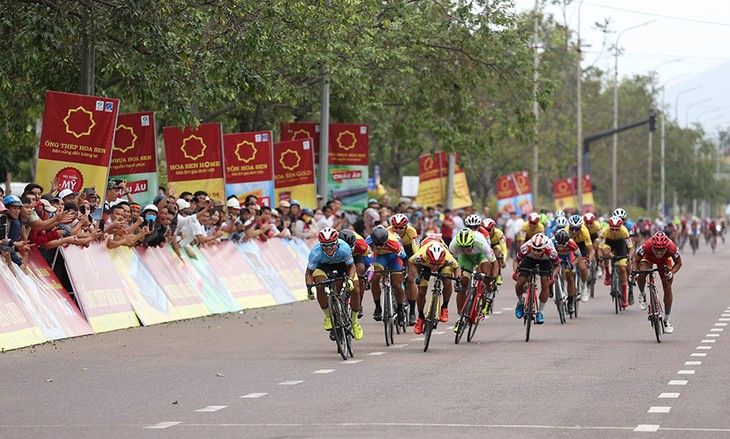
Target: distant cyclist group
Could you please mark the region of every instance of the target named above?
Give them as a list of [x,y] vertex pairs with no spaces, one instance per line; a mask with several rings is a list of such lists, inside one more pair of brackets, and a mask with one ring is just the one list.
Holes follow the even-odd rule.
[[[366,238],[350,229],[337,230],[329,227],[317,233],[318,242],[311,250],[305,277],[310,299],[316,297],[324,315],[324,330],[333,330],[332,306],[328,303],[328,295],[339,291],[347,295],[349,305],[345,319],[348,330],[356,341],[362,339],[362,304],[366,291],[371,291],[374,307],[373,319],[383,321],[382,288],[387,288],[386,300],[394,296],[394,319],[401,327],[412,326],[416,335],[429,329],[429,316],[435,322],[449,322],[449,301],[456,289],[456,305],[460,316],[453,327],[459,341],[463,325],[476,323],[471,308],[481,317],[488,312],[498,287],[503,282],[501,272],[509,255],[504,233],[492,218],[483,218],[474,212],[463,219],[463,226],[448,237],[432,232],[421,234],[411,225],[407,214],[397,213],[388,219],[389,225],[377,224]],[[530,213],[516,236],[516,250],[512,267],[516,302],[515,317],[524,320],[527,309],[525,296],[531,281],[536,291],[535,309],[530,308],[532,323],[539,325],[545,323],[545,305],[556,293],[556,279],[565,287],[567,314],[577,317],[577,302],[587,302],[592,295],[596,278],[603,276],[605,286],[610,286],[618,312],[634,304],[633,286],[638,287],[639,308],[647,310],[646,284],[648,274],[655,266],[663,288],[663,314],[657,318],[663,333],[671,334],[674,330],[670,317],[673,303],[672,281],[683,265],[680,254],[685,228],[690,236],[702,223],[692,220],[658,226],[642,219],[635,223],[629,219],[625,210],[618,207],[606,221],[592,213],[567,215],[560,210],[551,215]],[[435,315],[428,315],[433,299],[429,289],[429,279],[438,277],[439,308]],[[708,221],[704,226],[711,238],[723,235],[719,222]],[[479,298],[484,308],[482,315],[474,305]],[[322,281],[339,278],[327,289]],[[473,288],[483,292],[483,297],[472,293]]]

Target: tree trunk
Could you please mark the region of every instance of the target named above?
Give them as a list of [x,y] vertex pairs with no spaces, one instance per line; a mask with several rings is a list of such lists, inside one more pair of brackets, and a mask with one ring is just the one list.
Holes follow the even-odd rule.
[[82,27],[83,31],[82,44],[81,77],[81,82],[80,86],[81,94],[90,95],[94,95],[95,65],[95,48],[92,39],[93,31],[93,3],[90,3],[87,7],[83,8],[82,17]]

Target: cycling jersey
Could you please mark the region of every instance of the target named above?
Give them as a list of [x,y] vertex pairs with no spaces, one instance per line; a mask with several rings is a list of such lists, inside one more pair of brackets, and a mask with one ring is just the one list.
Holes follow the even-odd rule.
[[403,253],[401,257],[406,257],[401,243],[401,239],[396,235],[390,232],[384,247],[376,247],[372,241],[372,237],[368,236],[366,240],[367,243],[372,250],[373,254],[377,256],[378,255],[393,253],[394,254],[399,254]]
[[419,242],[418,233],[415,228],[410,225],[407,226],[403,235],[402,236],[395,231],[392,225],[386,229],[391,233],[401,238],[402,245],[405,247],[408,246],[412,246],[414,252],[418,250]]
[[553,265],[557,265],[559,262],[559,257],[556,249],[553,245],[552,241],[548,241],[547,245],[542,250],[539,257],[536,258],[532,256],[532,244],[528,241],[521,246],[515,258],[518,263],[525,259],[529,258],[531,259],[546,260],[552,262]]
[[323,250],[320,243],[317,243],[310,252],[307,267],[308,270],[314,271],[321,265],[333,265],[340,264],[349,265],[353,264],[353,260],[352,251],[347,243],[341,239],[339,239],[337,248],[332,255],[327,255]]
[[554,245],[559,257],[562,259],[570,259],[571,255],[578,257],[582,256],[580,250],[578,246],[572,239],[568,241],[566,245],[559,245],[553,237],[552,241],[553,245]]
[[609,226],[605,226],[600,233],[599,242],[601,245],[605,245],[607,241],[618,241],[625,240],[628,248],[633,248],[633,244],[631,241],[629,233],[627,229],[623,225],[619,230],[613,231]]
[[601,231],[601,225],[597,222],[599,221],[594,221],[592,224],[584,223],[584,225],[588,231],[591,236],[595,236],[596,235]]
[[492,249],[491,245],[489,245],[484,237],[479,234],[475,234],[474,244],[470,252],[466,253],[464,248],[457,245],[455,240],[452,241],[449,246],[449,250],[453,256],[460,258],[462,256],[471,259],[477,259],[482,260],[478,257],[482,255],[490,262],[495,262],[496,258]]
[[647,240],[637,249],[637,254],[641,261],[645,261],[658,266],[659,267],[666,266],[671,267],[671,259],[678,259],[680,255],[675,243],[670,241],[662,257],[657,258],[653,250],[653,246],[651,240]]
[[522,227],[519,233],[520,240],[526,241],[532,238],[535,234],[540,233],[545,233],[545,226],[541,223],[536,224],[538,225],[533,225],[528,222],[525,222]]
[[503,232],[501,229],[494,227],[490,236],[490,243],[493,249],[499,246],[502,253],[502,257],[506,257],[508,253],[506,245],[506,240]]
[[353,255],[368,256],[371,254],[371,250],[366,240],[359,233],[353,232],[356,238],[355,244],[352,249]]
[[[437,241],[430,241],[419,249],[409,260],[409,262],[429,269],[432,271],[438,271],[443,268],[456,268],[458,265],[457,261],[448,249]],[[429,247],[435,245],[439,245],[445,248],[446,252],[446,255],[442,264],[438,266],[432,265],[429,263],[426,254]]]

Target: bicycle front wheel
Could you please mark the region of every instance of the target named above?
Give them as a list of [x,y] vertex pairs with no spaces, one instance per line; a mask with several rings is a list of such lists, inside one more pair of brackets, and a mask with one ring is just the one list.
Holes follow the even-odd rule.
[[386,286],[384,289],[384,300],[383,319],[385,336],[386,346],[391,346],[394,342],[394,331],[395,327],[394,318],[395,309],[394,298],[390,286]]
[[619,279],[618,266],[614,264],[613,269],[611,275],[612,277],[611,282],[611,286],[612,294],[614,301],[615,313],[618,314],[621,308],[620,302],[621,300],[620,284]]
[[428,313],[426,317],[424,335],[425,333],[424,346],[424,353],[428,350],[432,333],[435,326],[436,325],[437,313],[439,302],[435,292],[434,292],[431,297],[430,303],[429,304]]
[[656,289],[653,285],[649,285],[650,301],[650,317],[652,325],[653,326],[657,342],[661,344],[661,340],[663,331],[663,324],[659,310],[657,292],[656,294]]
[[330,315],[332,323],[332,333],[334,334],[338,352],[345,361],[348,357],[347,347],[345,337],[345,329],[343,323],[342,308],[340,300],[332,296],[329,302]]
[[561,324],[564,324],[566,321],[566,311],[564,298],[565,296],[565,292],[563,289],[563,280],[559,278],[555,285],[555,301],[557,310]]
[[482,296],[476,303],[476,312],[475,310],[477,316],[474,320],[474,322],[469,324],[467,336],[467,341],[471,342],[476,332],[480,322],[482,320],[481,311],[486,304],[486,299]]
[[534,303],[535,287],[531,285],[528,291],[528,296],[527,301],[525,304],[524,317],[526,320],[526,342],[529,342],[530,336],[530,332],[533,319],[534,307]]

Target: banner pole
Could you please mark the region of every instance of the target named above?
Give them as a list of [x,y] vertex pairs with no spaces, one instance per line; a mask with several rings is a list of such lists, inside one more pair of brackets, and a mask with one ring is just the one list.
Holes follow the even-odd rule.
[[[325,66],[322,71],[323,77],[322,88],[320,120],[320,131],[319,184],[319,194],[322,198],[322,200],[326,200],[330,198],[328,192],[328,180],[329,176],[328,165],[329,160],[328,155],[329,129],[330,120],[329,116],[330,98],[330,86],[328,77],[329,69]],[[315,205],[313,209],[319,208],[321,206]]]

